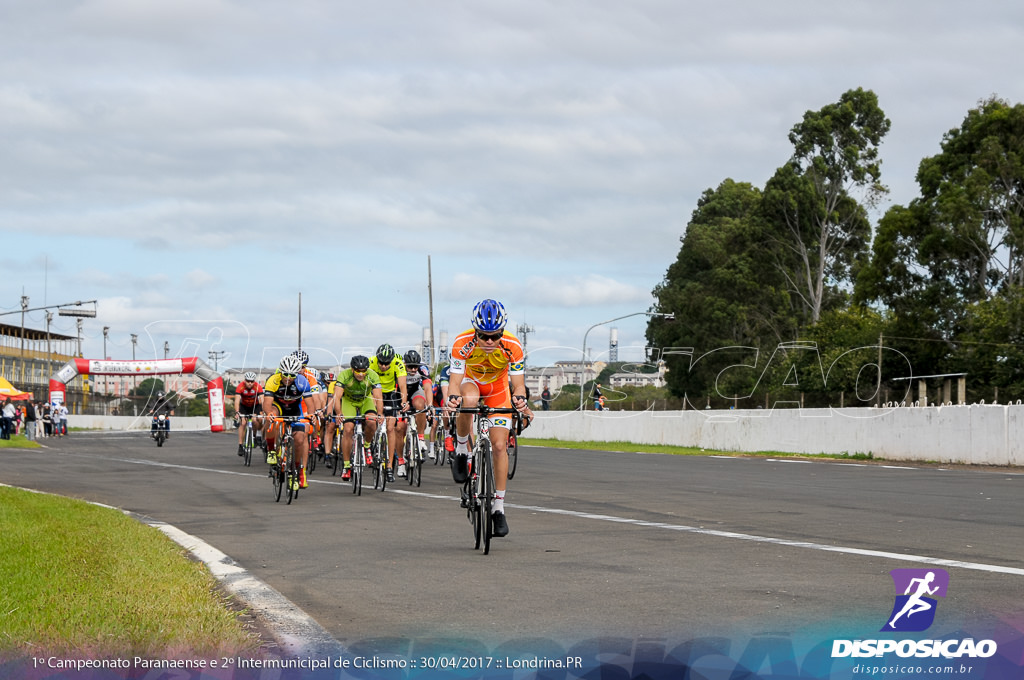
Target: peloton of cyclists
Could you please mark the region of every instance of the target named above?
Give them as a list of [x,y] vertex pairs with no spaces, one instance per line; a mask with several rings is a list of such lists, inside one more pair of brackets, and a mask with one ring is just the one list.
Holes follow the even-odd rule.
[[[524,351],[521,342],[506,329],[507,318],[504,306],[495,300],[485,298],[475,306],[472,316],[472,327],[456,337],[451,349],[449,396],[445,407],[453,414],[459,407],[474,408],[481,402],[493,408],[513,407],[528,420],[533,418],[526,395]],[[492,516],[495,537],[502,537],[510,533],[504,510],[508,467],[507,446],[512,419],[506,416],[492,416],[489,434],[496,488]],[[473,415],[459,412],[456,417],[456,451],[452,470],[454,482],[462,484],[468,478],[468,454]]]

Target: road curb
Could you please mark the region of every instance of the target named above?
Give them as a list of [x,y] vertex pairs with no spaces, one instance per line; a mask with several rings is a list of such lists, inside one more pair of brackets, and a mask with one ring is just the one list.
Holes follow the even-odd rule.
[[340,656],[344,651],[343,646],[323,627],[278,591],[254,576],[229,556],[202,540],[179,529],[172,525],[149,518],[127,513],[136,519],[159,530],[203,563],[228,592],[242,600],[272,631],[285,656],[303,656],[319,658]]
[[[278,591],[254,576],[229,556],[200,539],[164,522],[103,503],[84,501],[93,505],[117,511],[158,530],[186,550],[196,559],[204,563],[212,575],[228,592],[241,600],[269,629],[284,656],[303,656],[320,658],[341,656],[345,648],[323,627]],[[3,486],[33,493],[56,495],[45,492],[0,483]]]

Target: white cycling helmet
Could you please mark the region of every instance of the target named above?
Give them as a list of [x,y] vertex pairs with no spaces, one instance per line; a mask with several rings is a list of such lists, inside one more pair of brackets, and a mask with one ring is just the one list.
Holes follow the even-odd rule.
[[257,377],[255,372],[249,371],[244,374],[244,380],[250,382],[255,381]]
[[288,355],[282,359],[279,365],[280,373],[297,375],[302,372],[303,367],[300,359],[293,355]]

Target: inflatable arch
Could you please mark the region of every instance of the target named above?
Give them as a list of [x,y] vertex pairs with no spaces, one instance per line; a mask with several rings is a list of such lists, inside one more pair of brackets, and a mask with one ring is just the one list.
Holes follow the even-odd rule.
[[188,373],[196,375],[207,382],[210,423],[210,431],[217,432],[224,430],[224,416],[225,410],[223,378],[200,359],[196,357],[187,358],[156,360],[101,360],[73,359],[52,376],[49,382],[50,403],[63,402],[65,398],[65,386],[78,374],[96,375],[141,376],[163,375]]

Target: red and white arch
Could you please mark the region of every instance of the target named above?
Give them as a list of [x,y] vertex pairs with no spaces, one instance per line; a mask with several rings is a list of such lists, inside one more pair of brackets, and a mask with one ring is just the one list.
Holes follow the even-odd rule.
[[200,359],[196,357],[158,360],[104,360],[74,359],[63,366],[49,381],[50,403],[65,401],[65,386],[76,376],[82,374],[92,375],[141,376],[180,374],[194,374],[207,382],[210,423],[211,431],[218,432],[224,429],[225,404],[223,378]]

